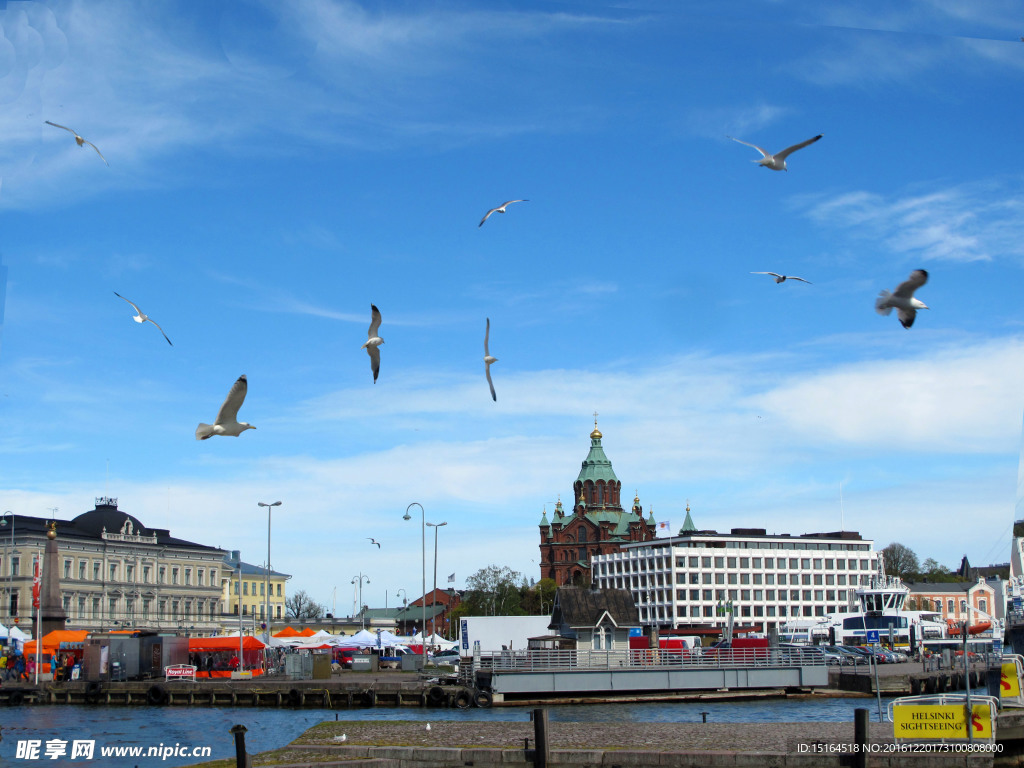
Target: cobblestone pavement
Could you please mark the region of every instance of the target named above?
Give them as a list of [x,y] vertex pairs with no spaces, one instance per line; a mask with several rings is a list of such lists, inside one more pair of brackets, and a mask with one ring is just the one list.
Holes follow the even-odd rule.
[[[851,723],[833,722],[699,724],[691,723],[590,723],[550,722],[549,727],[549,744],[552,749],[644,749],[661,751],[698,750],[796,753],[798,743],[853,743],[854,727]],[[522,748],[527,737],[533,747],[533,723],[527,722],[434,722],[428,732],[423,722],[329,721],[314,727],[298,738],[293,744],[337,744],[335,737],[346,734],[345,744],[384,746],[488,747]],[[873,742],[893,742],[893,724],[872,722],[869,726],[869,740]]]

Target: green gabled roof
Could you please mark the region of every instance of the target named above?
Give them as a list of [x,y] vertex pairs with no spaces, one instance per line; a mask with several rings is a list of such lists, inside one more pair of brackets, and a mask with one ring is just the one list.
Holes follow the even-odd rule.
[[683,525],[679,533],[681,534],[694,532],[697,530],[691,518],[689,506],[687,506],[686,513],[686,517]]
[[596,428],[591,434],[591,447],[587,457],[583,462],[576,482],[584,482],[588,480],[594,482],[601,480],[608,482],[619,482],[614,472],[610,461],[605,454],[601,442],[602,434]]
[[542,527],[546,527],[550,525],[546,515],[546,507],[542,515],[542,518],[539,525]]

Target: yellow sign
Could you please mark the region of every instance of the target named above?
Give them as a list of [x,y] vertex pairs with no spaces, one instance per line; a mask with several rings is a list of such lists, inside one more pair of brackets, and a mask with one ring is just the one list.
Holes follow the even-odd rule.
[[[957,704],[946,704],[942,705],[893,705],[894,736],[898,739],[968,739],[965,724],[966,706]],[[973,739],[988,740],[992,738],[991,713],[989,704],[977,704],[972,706],[971,722]]]
[[1001,698],[1013,698],[1021,695],[1016,663],[1012,661],[1001,665],[1000,694]]

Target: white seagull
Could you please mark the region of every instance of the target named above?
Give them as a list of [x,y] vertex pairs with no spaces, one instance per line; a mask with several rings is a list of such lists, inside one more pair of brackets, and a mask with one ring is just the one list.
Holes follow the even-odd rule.
[[374,382],[375,383],[378,377],[380,366],[380,357],[379,346],[385,342],[378,334],[381,321],[381,316],[379,310],[375,305],[371,304],[372,317],[368,332],[368,340],[360,347],[366,349],[370,358]]
[[78,135],[74,130],[65,126],[57,124],[47,120],[46,123],[50,125],[67,131],[74,135],[75,140],[78,146],[81,147],[85,144],[87,144],[93,148],[109,168],[109,164],[98,148],[91,142]]
[[815,142],[822,138],[824,134],[820,134],[810,139],[789,147],[773,155],[757,145],[729,136],[726,137],[737,142],[754,148],[762,154],[762,159],[753,161],[764,167],[778,171],[787,171],[786,163],[786,159],[790,154]]
[[787,280],[792,280],[801,281],[809,284],[813,284],[809,281],[800,277],[789,275],[783,275],[768,271],[763,272],[751,272],[751,274],[759,274],[770,275],[774,277],[777,284],[781,283]]
[[483,226],[483,225],[494,212],[505,214],[507,206],[513,203],[530,201],[526,199],[518,199],[516,200],[510,200],[505,202],[499,206],[491,209],[486,213],[479,223],[478,228]]
[[490,388],[491,397],[496,403],[496,394],[491,376],[490,367],[492,363],[497,362],[497,358],[490,355],[489,350],[489,329],[490,325],[489,318],[487,320],[484,343],[485,353],[484,357],[486,378]]
[[247,390],[247,376],[243,374],[234,383],[219,411],[213,425],[200,423],[196,429],[195,436],[197,440],[204,440],[215,435],[238,436],[247,429],[255,429],[256,427],[247,423],[237,421],[237,414],[244,401]]
[[158,324],[147,315],[141,311],[139,307],[133,302],[114,291],[115,295],[121,298],[134,308],[137,314],[132,319],[136,322],[141,324],[148,321],[158,328],[169,345],[173,346],[166,334]]
[[913,295],[915,291],[926,283],[928,278],[928,272],[922,269],[917,269],[912,272],[909,278],[898,286],[894,292],[881,291],[875,303],[876,311],[882,315],[889,315],[893,308],[897,309],[899,319],[904,328],[909,329],[914,323],[916,316],[916,310],[930,308]]

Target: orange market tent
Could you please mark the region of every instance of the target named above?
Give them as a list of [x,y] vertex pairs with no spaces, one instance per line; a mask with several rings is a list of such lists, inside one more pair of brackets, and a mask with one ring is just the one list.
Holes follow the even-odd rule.
[[[206,637],[189,638],[189,654],[217,654],[223,667],[218,671],[216,666],[212,672],[200,672],[198,676],[225,677],[230,677],[230,671],[226,671],[229,657],[237,657],[239,650],[239,636]],[[254,674],[258,674],[262,671],[255,668],[262,667],[264,644],[256,638],[248,635],[242,638],[243,657],[241,661],[246,670],[252,670]]]
[[[89,633],[87,630],[55,630],[42,637],[42,652],[45,654],[52,654],[60,650],[61,643],[84,643],[86,638]],[[25,643],[22,651],[27,655],[34,655],[36,652],[37,641],[33,640]]]
[[286,628],[277,633],[272,636],[282,638],[289,638],[301,636],[299,632],[288,625]]
[[307,627],[297,634],[298,636],[305,637],[311,637],[317,634],[313,629]]
[[[231,651],[238,653],[239,647],[239,636],[229,637],[209,637],[189,638],[189,652],[208,652]],[[242,651],[262,650],[265,646],[261,641],[252,636],[247,635],[242,637]]]

